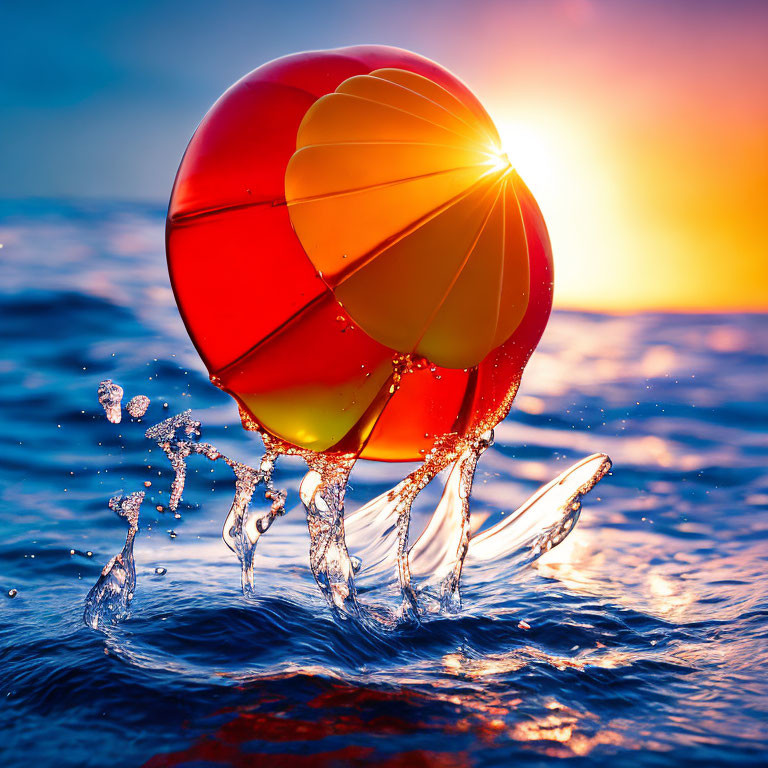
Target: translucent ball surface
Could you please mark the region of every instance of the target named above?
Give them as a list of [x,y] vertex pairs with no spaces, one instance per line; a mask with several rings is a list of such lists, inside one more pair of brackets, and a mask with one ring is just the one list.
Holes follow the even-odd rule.
[[549,240],[538,206],[502,150],[491,119],[465,85],[433,61],[393,47],[363,46],[287,56],[254,70],[226,91],[201,122],[182,160],[171,197],[167,227],[168,264],[175,296],[187,329],[215,383],[238,400],[244,422],[292,446],[317,452],[355,452],[366,458],[394,461],[422,459],[435,443],[487,430],[506,414],[525,365],[545,327],[551,307],[552,265]]

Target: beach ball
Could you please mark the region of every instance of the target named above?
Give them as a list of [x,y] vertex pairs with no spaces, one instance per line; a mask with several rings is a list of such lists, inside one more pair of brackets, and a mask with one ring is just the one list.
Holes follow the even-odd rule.
[[289,447],[392,461],[421,459],[436,444],[486,431],[506,415],[525,365],[543,331],[550,312],[553,274],[549,238],[538,206],[514,168],[514,146],[503,149],[492,120],[467,86],[441,66],[416,54],[386,46],[362,46],[285,56],[255,69],[226,91],[203,118],[183,157],[172,192],[167,221],[167,257],[172,287],[186,327],[215,384],[236,399],[244,426],[269,435]]

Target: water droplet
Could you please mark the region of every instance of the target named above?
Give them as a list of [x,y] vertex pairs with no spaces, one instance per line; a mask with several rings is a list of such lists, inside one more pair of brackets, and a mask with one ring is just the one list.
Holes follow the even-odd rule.
[[104,409],[108,420],[112,423],[121,423],[121,403],[123,395],[123,389],[118,385],[113,383],[112,379],[107,379],[99,383],[97,394],[99,402]]
[[144,395],[137,395],[130,400],[126,406],[126,409],[132,418],[140,418],[145,415],[150,404],[150,399]]
[[266,515],[256,520],[256,526],[257,530],[260,534],[264,534],[269,528],[274,520],[274,517],[270,515]]
[[164,575],[167,573],[167,569],[165,567],[159,566],[154,569],[155,574],[160,575]]
[[12,598],[16,597],[18,593],[17,589],[13,588],[8,591],[8,598]]

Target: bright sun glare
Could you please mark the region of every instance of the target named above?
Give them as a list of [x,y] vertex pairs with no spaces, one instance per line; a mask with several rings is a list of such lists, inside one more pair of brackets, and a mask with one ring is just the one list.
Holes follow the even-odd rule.
[[596,141],[571,120],[556,115],[509,118],[502,114],[495,120],[504,152],[508,155],[511,164],[530,189],[541,209],[551,238],[555,263],[555,301],[562,306],[584,306],[594,302],[605,304],[607,299],[604,281],[606,270],[614,267],[618,230],[622,218],[609,172],[610,165],[600,154]]
[[530,125],[512,122],[504,122],[497,126],[500,135],[502,146],[512,165],[529,186],[534,194],[546,194],[546,191],[556,186],[556,166],[554,161],[552,147],[547,145],[546,139]]

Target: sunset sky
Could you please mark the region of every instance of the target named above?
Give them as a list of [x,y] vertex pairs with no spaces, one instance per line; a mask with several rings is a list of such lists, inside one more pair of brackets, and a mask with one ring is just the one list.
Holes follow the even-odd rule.
[[257,3],[136,2],[119,7],[93,3],[3,4],[0,15],[5,40],[0,55],[0,104],[3,140],[0,144],[0,197],[88,197],[165,201],[188,137],[209,106],[230,83],[266,60],[299,50],[373,42],[405,47],[439,61],[465,80],[485,104],[500,131],[509,156],[538,199],[551,232],[556,264],[556,298],[558,306],[625,311],[644,309],[768,309],[768,2],[600,2],[593,0],[442,2]]

